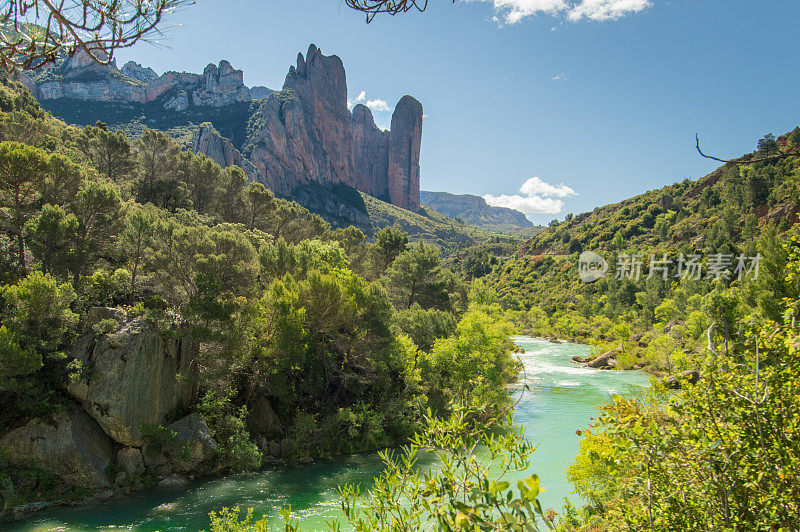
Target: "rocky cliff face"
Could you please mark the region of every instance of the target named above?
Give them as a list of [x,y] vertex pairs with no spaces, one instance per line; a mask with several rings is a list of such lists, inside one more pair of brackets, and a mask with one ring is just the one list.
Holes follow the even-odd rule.
[[358,104],[351,113],[347,106],[347,90],[345,70],[338,56],[326,56],[312,43],[305,57],[299,53],[296,66],[290,67],[282,91],[270,94],[256,109],[248,125],[250,135],[242,151],[253,164],[264,183],[278,193],[291,196],[296,188],[314,182],[329,185],[344,184],[409,210],[417,210],[419,206],[419,163],[422,129],[422,105],[412,97],[404,96],[394,110],[391,132],[381,131],[375,124],[372,114],[367,107]]
[[40,101],[54,100],[64,98],[86,101],[113,102],[121,104],[159,102],[166,110],[183,111],[190,107],[219,107],[241,102],[250,102],[253,98],[249,89],[243,84],[243,71],[234,69],[229,62],[223,60],[217,65],[209,64],[202,75],[180,72],[166,72],[160,77],[152,70],[132,61],[125,64],[121,70],[117,68],[116,63],[106,66],[99,65],[88,58],[85,53],[77,52],[75,56],[31,73],[24,74],[21,80]]
[[236,149],[231,141],[220,134],[211,123],[206,122],[200,125],[195,134],[192,145],[192,151],[196,153],[201,153],[215,161],[223,167],[234,165],[241,167],[251,179],[260,180],[261,175],[252,163],[242,155],[240,151]]
[[[169,424],[167,420],[196,402],[196,378],[194,360],[198,344],[161,333],[143,319],[128,317],[124,310],[116,308],[94,308],[89,310],[85,325],[90,330],[80,337],[71,350],[71,358],[81,364],[84,373],[65,383],[65,391],[78,402],[65,401],[64,408],[48,416],[33,419],[0,437],[0,451],[9,465],[21,470],[36,468],[52,473],[67,485],[94,489],[119,486],[144,474],[157,479],[176,473],[211,472],[209,463],[218,448],[202,415],[195,412]],[[92,326],[101,320],[117,320],[119,328],[115,333],[102,334],[92,331]],[[163,441],[154,435],[165,429],[170,438]]]
[[420,174],[420,155],[423,113],[421,104],[411,96],[406,95],[398,102],[392,117],[388,151],[388,181],[390,202],[405,209],[414,210],[419,208],[420,200],[420,190],[419,186]]
[[135,319],[126,322],[116,334],[98,338],[93,332],[83,336],[77,343],[71,355],[88,369],[89,378],[80,378],[66,385],[67,392],[80,402],[86,411],[112,439],[127,446],[140,446],[144,444],[143,427],[162,424],[168,413],[191,404],[194,398],[192,361],[197,347],[196,343],[165,337],[143,320]]
[[[197,129],[193,144],[194,151],[208,156],[223,166],[240,165],[251,179],[263,183],[277,194],[295,199],[296,191],[313,184],[349,186],[405,209],[419,210],[420,151],[422,131],[422,105],[410,96],[403,96],[393,113],[390,132],[377,128],[370,109],[362,105],[348,109],[346,75],[342,60],[334,55],[326,56],[312,43],[305,55],[298,54],[296,64],[290,67],[281,91],[274,92],[264,87],[247,88],[242,73],[225,60],[207,66],[202,74],[168,72],[159,76],[151,69],[130,61],[119,70],[115,64],[100,67],[82,53],[24,77],[23,81],[43,104],[56,115],[73,122],[89,124],[100,118],[112,127],[124,127],[124,123],[114,123],[120,116],[145,117],[148,127],[167,129],[173,126],[212,122]],[[227,138],[217,132],[225,131]]]

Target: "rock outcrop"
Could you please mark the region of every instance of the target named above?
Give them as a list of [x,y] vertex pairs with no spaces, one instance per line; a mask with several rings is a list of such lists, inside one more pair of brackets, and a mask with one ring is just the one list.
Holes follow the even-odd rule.
[[241,167],[252,180],[262,181],[261,175],[253,164],[242,155],[240,151],[236,149],[231,141],[223,136],[215,129],[211,123],[207,122],[200,125],[195,134],[192,145],[192,150],[196,153],[202,153],[219,164],[223,168],[234,165]]
[[599,356],[588,362],[588,367],[598,369],[612,369],[616,367],[617,361],[617,354],[615,351],[611,350]]
[[254,164],[265,185],[282,195],[291,196],[296,187],[315,182],[325,185],[344,184],[409,210],[419,210],[419,164],[422,129],[422,105],[410,96],[403,96],[392,115],[392,129],[388,132],[381,131],[376,125],[369,109],[362,105],[355,106],[352,113],[348,110],[346,76],[341,59],[336,56],[325,56],[313,43],[305,56],[298,54],[296,66],[290,67],[282,91],[270,94],[256,109],[249,122],[250,135],[241,152]]
[[84,368],[83,377],[67,385],[67,392],[81,402],[84,408],[112,439],[124,445],[139,447],[144,443],[142,426],[163,424],[168,413],[178,408],[190,406],[194,398],[193,358],[197,347],[195,343],[185,340],[166,337],[143,319],[136,319],[126,322],[116,334],[97,336],[91,332],[80,338],[71,354]]
[[402,97],[396,107],[392,117],[389,140],[388,175],[389,195],[391,203],[409,210],[415,210],[419,208],[420,200],[420,190],[419,186],[420,172],[420,155],[423,113],[421,104],[411,96],[406,95]]
[[176,443],[180,446],[181,451],[170,456],[180,471],[187,472],[191,471],[201,464],[210,460],[216,452],[218,447],[205,420],[201,414],[194,413],[167,426],[168,430],[176,435]]
[[141,103],[160,101],[165,110],[184,111],[190,106],[199,107],[219,107],[241,102],[250,102],[253,98],[249,89],[243,84],[243,71],[234,69],[228,61],[223,60],[217,65],[209,64],[202,75],[180,72],[167,72],[159,76],[152,70],[132,61],[125,64],[120,71],[114,61],[109,65],[100,65],[93,61],[82,51],[78,51],[73,57],[64,59],[35,72],[24,74],[21,80],[40,101],[53,100],[63,98],[88,101],[113,102],[122,104]]
[[0,447],[4,452],[9,462],[15,467],[28,468],[32,465],[52,473],[64,481],[72,485],[93,488],[109,487],[109,480],[106,476],[107,469],[114,459],[111,440],[85,412],[77,407],[71,407],[55,415],[50,419],[34,419],[23,426],[6,434],[0,442]]
[[250,101],[252,97],[249,89],[243,84],[243,71],[234,69],[228,61],[222,60],[219,65],[209,64],[205,69],[200,82],[200,87],[192,92],[192,103],[197,106],[221,107],[234,102]]
[[372,113],[369,108],[361,104],[357,104],[352,111],[353,167],[355,178],[355,188],[384,201],[390,202],[389,191],[388,170],[389,132],[379,129],[375,124]]
[[140,64],[133,61],[129,61],[122,67],[121,72],[130,77],[145,83],[150,83],[158,79],[157,73],[151,67],[144,67]]
[[[335,55],[326,56],[312,43],[305,56],[298,53],[296,64],[290,67],[281,91],[274,92],[264,87],[247,88],[242,73],[225,60],[207,66],[202,74],[167,72],[159,76],[151,69],[130,61],[119,70],[113,62],[108,66],[99,65],[80,52],[33,73],[24,74],[22,80],[43,105],[57,115],[76,123],[92,123],[99,119],[116,128],[145,117],[148,127],[167,129],[181,123],[187,126],[212,121],[214,126],[203,125],[196,132],[193,144],[194,152],[205,154],[223,166],[237,165],[243,168],[251,180],[259,181],[279,195],[292,198],[299,187],[315,184],[327,186],[346,185],[403,208],[417,211],[419,207],[420,154],[423,114],[421,104],[409,95],[401,98],[392,114],[391,130],[384,131],[377,127],[371,112],[364,104],[348,109],[346,73],[341,59]],[[216,131],[223,131],[232,142]]]

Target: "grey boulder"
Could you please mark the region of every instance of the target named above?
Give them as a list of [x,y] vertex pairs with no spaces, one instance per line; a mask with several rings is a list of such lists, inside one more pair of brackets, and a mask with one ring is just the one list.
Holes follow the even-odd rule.
[[24,468],[34,466],[50,472],[70,484],[84,487],[97,488],[110,486],[106,472],[114,457],[111,440],[87,414],[75,406],[55,414],[51,419],[34,419],[23,426],[6,434],[0,441],[0,446],[5,452],[10,463],[16,467]]
[[162,424],[170,411],[190,405],[194,395],[194,373],[192,361],[197,346],[194,342],[166,336],[141,318],[127,322],[116,334],[99,336],[90,333],[81,337],[72,352],[73,357],[84,365],[83,377],[66,385],[67,392],[81,402],[86,410],[112,439],[126,446],[140,447],[145,443],[142,431],[143,426]]

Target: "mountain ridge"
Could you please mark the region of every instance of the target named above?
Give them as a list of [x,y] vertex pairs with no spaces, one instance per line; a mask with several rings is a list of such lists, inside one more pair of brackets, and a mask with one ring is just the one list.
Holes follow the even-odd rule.
[[483,197],[467,194],[454,194],[442,191],[438,192],[430,191],[420,191],[422,203],[452,218],[458,218],[469,224],[489,230],[512,231],[516,229],[533,228],[535,224],[526,218],[524,213],[510,208],[489,206]]
[[[312,43],[305,55],[299,53],[295,65],[290,66],[282,90],[244,86],[242,73],[225,60],[207,65],[202,74],[170,71],[159,76],[152,69],[130,60],[119,70],[114,62],[107,66],[97,64],[80,52],[34,73],[26,73],[19,79],[45,108],[60,118],[79,125],[89,125],[99,120],[116,129],[194,130],[193,147],[223,165],[237,164],[243,167],[251,180],[261,182],[281,196],[291,197],[295,188],[313,183],[328,185],[344,184],[405,209],[419,210],[420,155],[422,131],[422,105],[410,95],[402,96],[393,112],[391,130],[383,131],[376,126],[370,110],[361,104],[348,109],[346,76],[342,60],[336,55],[326,56]],[[196,126],[208,122],[213,128]]]

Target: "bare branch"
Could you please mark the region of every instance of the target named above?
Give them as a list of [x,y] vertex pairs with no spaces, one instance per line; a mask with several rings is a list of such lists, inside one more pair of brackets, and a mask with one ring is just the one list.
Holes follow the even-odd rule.
[[358,11],[366,13],[366,19],[367,23],[371,22],[377,14],[382,13],[393,15],[407,12],[413,9],[424,12],[428,5],[428,0],[344,0],[347,6]]
[[696,148],[698,152],[702,157],[727,164],[751,164],[763,162],[769,162],[778,160],[789,157],[795,157],[800,155],[794,151],[782,152],[778,154],[774,155],[756,158],[752,158],[751,154],[746,155],[735,159],[724,159],[704,154],[700,147],[699,136],[700,135],[696,134]]
[[160,30],[164,17],[182,6],[193,4],[192,0],[7,0],[0,5],[0,67],[10,73],[16,70],[35,70],[55,61],[60,57],[73,57],[79,50],[92,60],[101,65],[110,64],[117,49],[129,47],[141,41],[149,42],[150,37],[161,34]]

